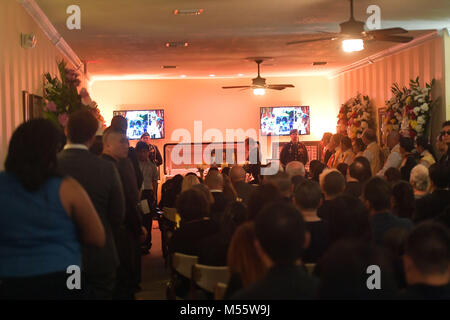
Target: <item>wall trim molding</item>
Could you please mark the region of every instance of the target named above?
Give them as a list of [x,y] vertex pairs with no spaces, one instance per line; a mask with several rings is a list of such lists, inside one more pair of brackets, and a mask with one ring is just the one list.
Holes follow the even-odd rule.
[[372,64],[385,58],[386,57],[391,56],[400,52],[420,45],[426,42],[442,36],[442,32],[445,32],[446,28],[445,30],[438,31],[437,30],[432,32],[416,38],[408,43],[400,44],[377,53],[360,60],[341,68],[331,72],[328,77],[329,79],[333,79],[347,72],[355,70],[363,67],[367,65]]
[[84,64],[78,56],[64,39],[59,33],[42,10],[37,4],[34,0],[17,0],[28,13],[35,21],[49,39],[69,62],[75,67],[75,70],[79,71],[84,72]]

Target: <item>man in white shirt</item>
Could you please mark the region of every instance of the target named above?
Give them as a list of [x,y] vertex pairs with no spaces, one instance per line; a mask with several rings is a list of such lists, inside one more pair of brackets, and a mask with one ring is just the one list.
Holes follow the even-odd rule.
[[391,168],[391,167],[399,169],[398,168],[400,167],[402,160],[402,156],[400,152],[400,146],[399,142],[400,138],[400,134],[396,131],[392,131],[388,134],[387,141],[387,145],[390,150],[391,150],[389,155],[386,160],[383,167],[377,174],[379,176],[383,176],[387,169]]

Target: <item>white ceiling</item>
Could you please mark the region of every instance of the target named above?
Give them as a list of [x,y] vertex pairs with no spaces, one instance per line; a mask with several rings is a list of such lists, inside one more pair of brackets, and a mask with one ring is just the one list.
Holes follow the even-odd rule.
[[[325,41],[286,47],[285,42],[311,37],[320,36],[322,32],[339,32],[338,24],[349,19],[349,1],[342,0],[161,0],[35,0],[59,32],[82,60],[90,61],[88,68],[90,75],[145,75],[158,78],[177,77],[183,74],[188,77],[207,77],[211,74],[221,77],[255,76],[256,64],[245,61],[245,57],[266,56],[275,58],[262,66],[262,75],[279,76],[329,72],[396,45],[389,42],[379,42],[367,43],[364,51],[350,54],[342,52],[337,41]],[[381,28],[404,27],[412,31],[408,34],[416,37],[427,33],[419,30],[441,29],[450,26],[450,0],[355,0],[355,18],[365,21],[369,15],[365,12],[369,5],[378,5],[381,9]],[[81,7],[81,30],[70,30],[66,27],[67,7],[75,3]],[[201,8],[205,11],[199,16],[174,16],[173,9],[191,9]],[[188,41],[190,46],[183,48],[166,48],[164,44],[169,41]],[[327,66],[313,67],[313,61],[327,61]],[[177,65],[176,69],[162,70],[161,65]]]

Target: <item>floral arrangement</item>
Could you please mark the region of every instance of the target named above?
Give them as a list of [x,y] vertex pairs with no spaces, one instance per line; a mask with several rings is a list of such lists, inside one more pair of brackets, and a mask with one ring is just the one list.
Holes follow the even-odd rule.
[[105,122],[95,101],[92,101],[87,91],[84,87],[78,93],[78,88],[81,83],[78,78],[78,74],[75,70],[67,68],[66,62],[63,60],[57,64],[60,78],[56,77],[53,78],[49,73],[44,74],[45,79],[44,90],[47,102],[43,112],[44,117],[52,121],[56,124],[64,128],[67,124],[70,114],[76,111],[85,109],[93,112],[102,127],[105,127]]
[[352,139],[359,138],[362,134],[365,129],[373,126],[371,106],[370,100],[368,96],[363,96],[359,93],[354,97],[350,98],[347,102],[342,105],[338,115],[338,132],[347,132],[348,137]]
[[424,88],[420,88],[419,79],[418,77],[414,80],[410,80],[409,94],[405,101],[404,116],[401,127],[402,134],[413,138],[416,136],[421,136],[424,134],[430,115],[433,102],[431,98],[431,89],[434,84],[434,78],[430,83],[426,83]]
[[414,138],[417,136],[422,136],[425,132],[426,126],[429,119],[431,109],[434,103],[431,98],[431,89],[434,84],[434,78],[430,84],[426,83],[424,88],[420,88],[419,79],[418,77],[414,80],[410,80],[409,88],[404,87],[401,90],[398,84],[394,84],[391,89],[393,96],[386,104],[387,108],[385,117],[382,128],[383,135],[387,135],[390,131],[399,130],[403,136]]
[[383,123],[382,124],[382,132],[385,137],[392,131],[399,131],[403,118],[403,113],[405,102],[408,96],[408,89],[405,87],[401,89],[396,82],[391,88],[391,90],[393,97],[386,102],[386,111]]

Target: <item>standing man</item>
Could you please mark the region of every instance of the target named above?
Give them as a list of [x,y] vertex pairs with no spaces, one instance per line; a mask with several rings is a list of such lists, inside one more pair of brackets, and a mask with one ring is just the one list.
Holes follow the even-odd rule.
[[141,257],[140,242],[144,240],[146,236],[146,231],[142,224],[142,215],[138,208],[139,198],[139,191],[133,166],[128,156],[128,140],[124,131],[109,126],[105,131],[103,135],[103,145],[104,145],[102,158],[112,162],[118,169],[124,191],[125,201],[125,227],[117,232],[116,241],[121,264],[118,271],[115,295],[115,299],[134,299],[134,295],[138,287],[140,280]]
[[[160,152],[157,146],[152,144],[150,136],[148,132],[144,132],[141,137],[141,141],[145,142],[149,147],[149,160],[152,161],[155,165],[157,169],[158,180],[159,182],[160,176],[160,167],[163,162]],[[158,188],[157,185],[155,190],[154,188],[154,194],[156,200],[157,198],[157,192]]]
[[86,298],[90,300],[105,299],[112,299],[116,281],[116,274],[119,263],[119,258],[114,237],[114,231],[121,228],[124,222],[125,208],[125,202],[122,185],[118,171],[112,163],[98,157],[88,150],[96,138],[95,134],[98,126],[98,121],[90,111],[80,111],[74,113],[70,116],[66,130],[67,143],[62,152],[58,154],[58,162],[59,168],[63,174],[71,176],[81,184],[88,194],[102,222],[106,236],[106,245],[102,248],[97,248],[90,246],[83,246],[82,250],[83,258],[83,275]]
[[362,155],[368,159],[371,166],[372,175],[376,175],[382,168],[382,164],[384,163],[381,149],[380,148],[377,143],[377,138],[375,130],[371,129],[367,129],[363,132],[362,139],[367,148]]
[[394,168],[399,169],[403,159],[400,150],[400,135],[398,131],[392,131],[388,134],[387,139],[387,147],[389,148],[390,152],[385,162],[383,168],[376,174],[379,176],[383,176],[387,169],[392,168]]
[[291,141],[286,145],[283,148],[280,155],[280,160],[284,167],[291,161],[300,161],[305,165],[309,162],[308,153],[305,145],[298,140],[298,132],[297,128],[290,131],[290,135]]

